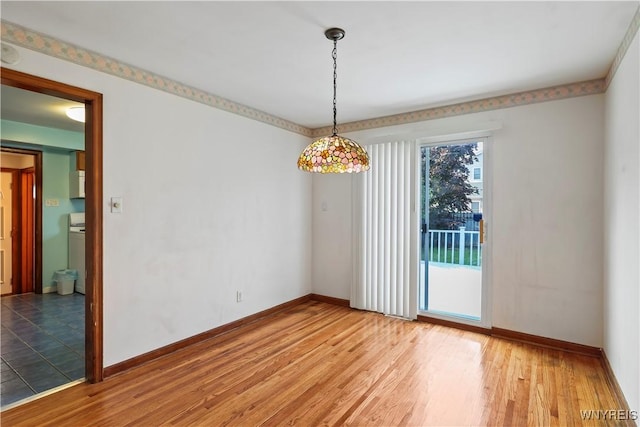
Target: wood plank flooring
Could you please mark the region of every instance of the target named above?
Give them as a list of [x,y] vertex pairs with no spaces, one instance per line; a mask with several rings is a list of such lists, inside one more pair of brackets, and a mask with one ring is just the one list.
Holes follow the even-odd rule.
[[599,359],[500,339],[432,324],[405,321],[319,302],[310,301],[122,373],[97,384],[81,384],[3,412],[0,419],[2,426],[114,426],[199,425],[214,426],[301,425],[442,426],[625,425],[623,421],[582,420],[580,410],[619,409]]

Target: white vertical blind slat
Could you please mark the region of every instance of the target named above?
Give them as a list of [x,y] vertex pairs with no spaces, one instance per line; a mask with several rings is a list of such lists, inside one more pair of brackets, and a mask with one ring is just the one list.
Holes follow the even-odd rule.
[[[393,314],[397,314],[399,297],[398,289],[399,283],[397,279],[398,265],[398,251],[399,245],[391,243],[389,245],[389,258],[390,262],[389,271],[389,288],[391,289],[389,303],[389,312]],[[391,173],[390,188],[390,216],[389,220],[390,228],[390,242],[398,242],[400,237],[398,233],[397,215],[399,202],[398,191],[398,175],[395,173]],[[394,171],[398,169],[398,145],[392,145],[389,164],[390,171]]]
[[[371,208],[371,234],[370,263],[367,267],[371,274],[371,278],[368,289],[370,302],[370,307],[377,307],[377,296],[375,284],[377,281],[378,273],[377,269],[370,267],[376,265],[378,241],[377,225],[378,217],[378,212],[377,208],[378,202],[378,185],[377,176],[370,176],[371,188],[371,197],[372,201]],[[374,166],[378,166],[377,161]]]
[[403,258],[408,258],[409,253],[406,250],[404,243],[406,241],[405,234],[408,228],[404,222],[405,203],[402,203],[406,200],[406,194],[404,191],[405,181],[403,171],[406,161],[406,154],[401,146],[399,148],[399,154],[396,165],[397,175],[397,189],[398,193],[396,197],[397,202],[398,214],[396,220],[398,231],[397,245],[398,251],[396,262],[397,262],[397,290],[396,311],[395,315],[405,315],[406,311],[403,303],[404,301],[405,289],[408,285],[405,281]]
[[387,190],[385,186],[385,170],[386,148],[383,144],[378,160],[378,165],[382,172],[378,174],[378,204],[377,209],[379,213],[377,220],[378,236],[377,256],[375,260],[378,271],[378,281],[375,285],[377,292],[377,311],[385,312],[385,287],[386,283],[385,276],[385,263],[380,261],[384,259],[385,247],[387,243],[385,240],[386,235],[385,231],[386,215],[387,213],[385,208],[386,194]]
[[[403,257],[404,268],[403,269],[406,273],[406,277],[403,296],[403,311],[407,317],[412,317],[412,311],[410,307],[411,301],[411,290],[410,286],[411,280],[411,258],[410,254],[412,237],[411,232],[417,233],[418,231],[413,229],[411,225],[412,201],[411,197],[413,193],[412,182],[413,184],[412,175],[413,171],[412,167],[413,161],[412,152],[414,152],[414,147],[410,144],[405,144],[404,163],[403,171],[404,175],[404,184],[402,188],[404,192],[404,200],[408,201],[404,205],[404,216],[402,222],[408,234],[404,241],[404,250],[407,256]],[[417,307],[417,301],[415,301],[413,306]],[[417,291],[417,283],[416,288]]]
[[382,247],[382,259],[377,260],[382,267],[383,272],[383,305],[382,303],[383,312],[390,313],[390,302],[392,290],[390,286],[390,265],[392,261],[390,258],[390,248],[393,244],[390,237],[391,221],[391,196],[393,193],[391,186],[391,164],[390,160],[392,149],[391,144],[384,144],[383,168],[384,192],[382,197],[384,205],[384,216],[382,226],[384,237],[384,241]]
[[414,144],[410,142],[391,142],[366,147],[371,159],[371,170],[361,179],[357,180],[358,190],[356,194],[360,195],[359,208],[354,210],[356,223],[361,234],[356,241],[360,246],[356,252],[358,266],[354,280],[351,305],[357,308],[405,317],[411,317],[416,310],[411,310],[412,304],[418,304],[411,301],[411,286],[418,286],[411,283],[411,266],[412,258],[415,254],[411,247],[412,171]]

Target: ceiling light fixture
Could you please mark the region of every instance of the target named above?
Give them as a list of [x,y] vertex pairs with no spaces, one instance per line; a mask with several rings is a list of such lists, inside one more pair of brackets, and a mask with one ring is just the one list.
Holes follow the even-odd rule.
[[334,43],[332,54],[333,62],[333,135],[318,139],[306,147],[298,159],[298,168],[307,172],[330,173],[357,173],[369,170],[369,157],[364,148],[354,141],[337,134],[336,82],[337,78],[337,41],[343,38],[345,34],[344,30],[337,28],[332,28],[325,31],[325,36]]
[[85,121],[85,108],[83,107],[71,107],[66,110],[66,115],[73,120],[78,121],[84,123]]

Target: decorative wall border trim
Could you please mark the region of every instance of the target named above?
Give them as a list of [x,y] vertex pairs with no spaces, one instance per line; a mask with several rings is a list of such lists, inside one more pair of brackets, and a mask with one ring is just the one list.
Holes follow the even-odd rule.
[[99,71],[154,88],[175,95],[274,126],[306,136],[311,136],[311,130],[305,127],[259,110],[198,89],[134,66],[119,61],[80,47],[3,20],[1,24],[1,39],[7,42]]
[[[588,81],[556,86],[535,90],[477,100],[405,113],[346,123],[339,125],[339,129],[341,133],[419,122],[430,120],[488,111],[576,97],[605,93],[605,82],[602,78]],[[312,130],[312,136],[315,137],[330,133],[332,128],[328,126]]]
[[[1,34],[2,40],[45,54],[132,81],[216,108],[281,128],[311,138],[322,136],[331,132],[331,126],[311,129],[276,116],[181,83],[176,81],[118,61],[100,54],[37,32],[7,21],[1,21]],[[339,130],[343,133],[406,124],[525,105],[589,95],[604,93],[623,59],[640,26],[640,7],[639,5],[607,75],[603,78],[482,99],[387,116],[351,122],[341,124]]]
[[605,91],[609,85],[613,78],[628,49],[640,27],[640,6],[638,6],[635,14],[617,52],[613,62],[605,78]]

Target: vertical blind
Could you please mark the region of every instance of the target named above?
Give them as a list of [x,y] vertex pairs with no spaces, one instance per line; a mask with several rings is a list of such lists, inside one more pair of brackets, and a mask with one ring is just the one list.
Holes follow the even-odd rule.
[[351,307],[378,312],[391,315],[415,319],[417,314],[417,238],[415,206],[415,142],[400,141],[366,146],[372,165],[370,171],[359,175],[355,181],[354,230],[356,265],[351,293]]

